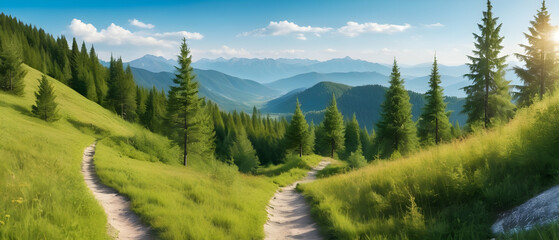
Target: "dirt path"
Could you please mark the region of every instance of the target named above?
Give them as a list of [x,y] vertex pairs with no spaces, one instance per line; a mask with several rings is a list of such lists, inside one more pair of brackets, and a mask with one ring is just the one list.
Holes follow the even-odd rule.
[[[95,153],[95,142],[84,150],[82,165],[82,172],[85,181],[88,187],[93,193],[95,197],[103,207],[108,218],[109,228],[110,235],[116,235],[118,239],[154,239],[150,232],[150,228],[142,224],[138,216],[130,210],[130,203],[125,197],[121,195],[115,190],[102,184],[96,174],[93,162],[93,157]],[[113,234],[112,233],[115,229],[117,232]]]
[[330,162],[323,160],[302,180],[280,189],[271,200],[267,208],[268,216],[268,220],[264,227],[265,235],[267,240],[276,239],[322,239],[317,226],[310,215],[310,207],[302,195],[295,190],[298,183],[310,182],[315,180],[317,172],[327,166]]
[[535,226],[548,224],[559,219],[559,186],[555,186],[542,193],[519,206],[500,215],[499,219],[492,225],[492,230],[494,233],[513,232],[521,230],[528,230]]

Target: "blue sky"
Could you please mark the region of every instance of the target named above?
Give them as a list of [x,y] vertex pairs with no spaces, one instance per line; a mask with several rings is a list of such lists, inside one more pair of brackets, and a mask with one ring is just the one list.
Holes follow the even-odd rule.
[[[18,17],[22,21],[35,25],[54,35],[66,35],[95,46],[100,58],[107,60],[111,53],[128,61],[149,54],[172,58],[178,53],[178,42],[183,37],[187,37],[194,59],[223,57],[276,58],[306,58],[324,60],[348,56],[373,62],[390,63],[395,56],[401,64],[417,64],[430,62],[435,51],[441,63],[449,65],[463,64],[473,48],[472,32],[477,32],[477,24],[481,21],[482,13],[486,8],[486,0],[466,1],[433,0],[425,1],[410,0],[380,1],[232,1],[136,1],[12,1],[2,3],[2,12]],[[522,50],[517,44],[525,42],[523,35],[541,5],[541,1],[513,0],[494,0],[494,13],[503,25],[505,53],[511,55]],[[559,24],[559,1],[546,1],[554,23]]]

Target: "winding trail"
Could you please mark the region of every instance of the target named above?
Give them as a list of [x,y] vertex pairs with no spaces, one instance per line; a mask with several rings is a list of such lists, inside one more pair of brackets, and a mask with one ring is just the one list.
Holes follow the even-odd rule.
[[130,202],[115,190],[102,184],[96,174],[93,162],[93,158],[95,151],[96,142],[95,142],[84,150],[82,165],[82,172],[85,182],[96,198],[103,207],[108,218],[109,232],[117,231],[115,234],[109,233],[111,235],[116,235],[116,239],[140,239],[145,240],[154,238],[149,227],[142,224],[139,218],[130,208]]
[[310,207],[302,195],[296,191],[296,184],[315,181],[317,172],[327,166],[331,162],[324,160],[319,163],[317,167],[313,168],[304,179],[282,188],[273,196],[267,208],[268,216],[268,221],[264,226],[265,236],[265,240],[296,239],[322,239],[316,224],[310,215]]

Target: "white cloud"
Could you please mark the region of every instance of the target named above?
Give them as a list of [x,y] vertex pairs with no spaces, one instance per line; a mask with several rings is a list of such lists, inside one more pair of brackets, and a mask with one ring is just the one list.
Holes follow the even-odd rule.
[[69,26],[70,32],[76,37],[80,38],[85,41],[91,43],[104,43],[110,45],[124,45],[147,46],[153,46],[171,48],[178,46],[178,40],[174,41],[163,39],[164,37],[179,36],[189,39],[202,39],[203,35],[199,33],[192,33],[184,31],[167,33],[159,33],[151,34],[143,32],[132,32],[122,27],[112,23],[105,29],[97,30],[97,28],[91,24],[85,23],[78,19],[73,19]]
[[239,35],[242,36],[281,36],[285,35],[296,34],[296,38],[302,40],[307,40],[305,33],[313,33],[315,36],[320,37],[320,33],[324,33],[328,32],[332,30],[332,28],[328,28],[307,26],[300,26],[292,22],[290,22],[285,20],[277,22],[271,21],[268,26],[248,32],[245,32]]
[[179,32],[172,32],[158,33],[154,34],[154,36],[159,37],[183,37],[187,39],[191,39],[198,40],[202,39],[205,37],[203,35],[197,32],[177,31]]
[[444,27],[444,25],[439,22],[431,24],[425,24],[422,26],[429,28],[437,28]]
[[304,34],[300,33],[298,33],[296,38],[300,40],[307,40],[306,36]]
[[141,28],[151,29],[155,27],[153,24],[147,24],[140,21],[136,19],[132,19],[134,20],[129,20],[129,23],[133,26],[135,26]]
[[324,51],[331,53],[337,52],[337,50],[332,48],[328,48]]
[[362,23],[362,24],[353,21],[349,21],[346,25],[338,29],[338,32],[349,37],[355,37],[360,35],[364,33],[387,33],[402,32],[410,28],[412,26],[409,24],[400,25],[390,24],[382,24],[371,22]]

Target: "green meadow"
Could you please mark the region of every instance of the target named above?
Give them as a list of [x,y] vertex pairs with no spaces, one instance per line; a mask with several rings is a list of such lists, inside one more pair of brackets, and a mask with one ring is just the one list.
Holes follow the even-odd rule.
[[254,176],[240,174],[235,167],[214,160],[192,159],[190,167],[180,166],[181,151],[166,138],[152,133],[140,126],[123,121],[115,114],[88,100],[58,81],[48,78],[54,87],[61,119],[53,123],[48,123],[32,116],[31,107],[41,73],[26,66],[25,93],[23,98],[0,92],[0,157],[0,232],[0,239],[108,239],[106,214],[87,188],[80,173],[83,150],[93,142],[98,141],[94,160],[97,172],[102,182],[130,198],[133,210],[154,229],[158,237],[164,239],[260,239],[264,237],[263,226],[266,220],[266,205],[280,184],[285,185],[304,176],[310,167],[318,163],[322,158],[318,156],[307,156],[302,159],[289,160],[286,165],[270,166]]
[[[426,149],[407,157],[394,160],[377,160],[365,168],[345,174],[335,176],[299,186],[313,205],[313,214],[318,220],[325,235],[334,239],[488,239],[493,237],[490,228],[498,214],[520,204],[558,182],[557,175],[559,171],[559,121],[559,95],[550,96],[528,108],[519,110],[516,117],[510,123],[492,130],[475,133],[466,139]],[[554,225],[512,235],[520,239],[531,238],[556,239],[557,227]]]

